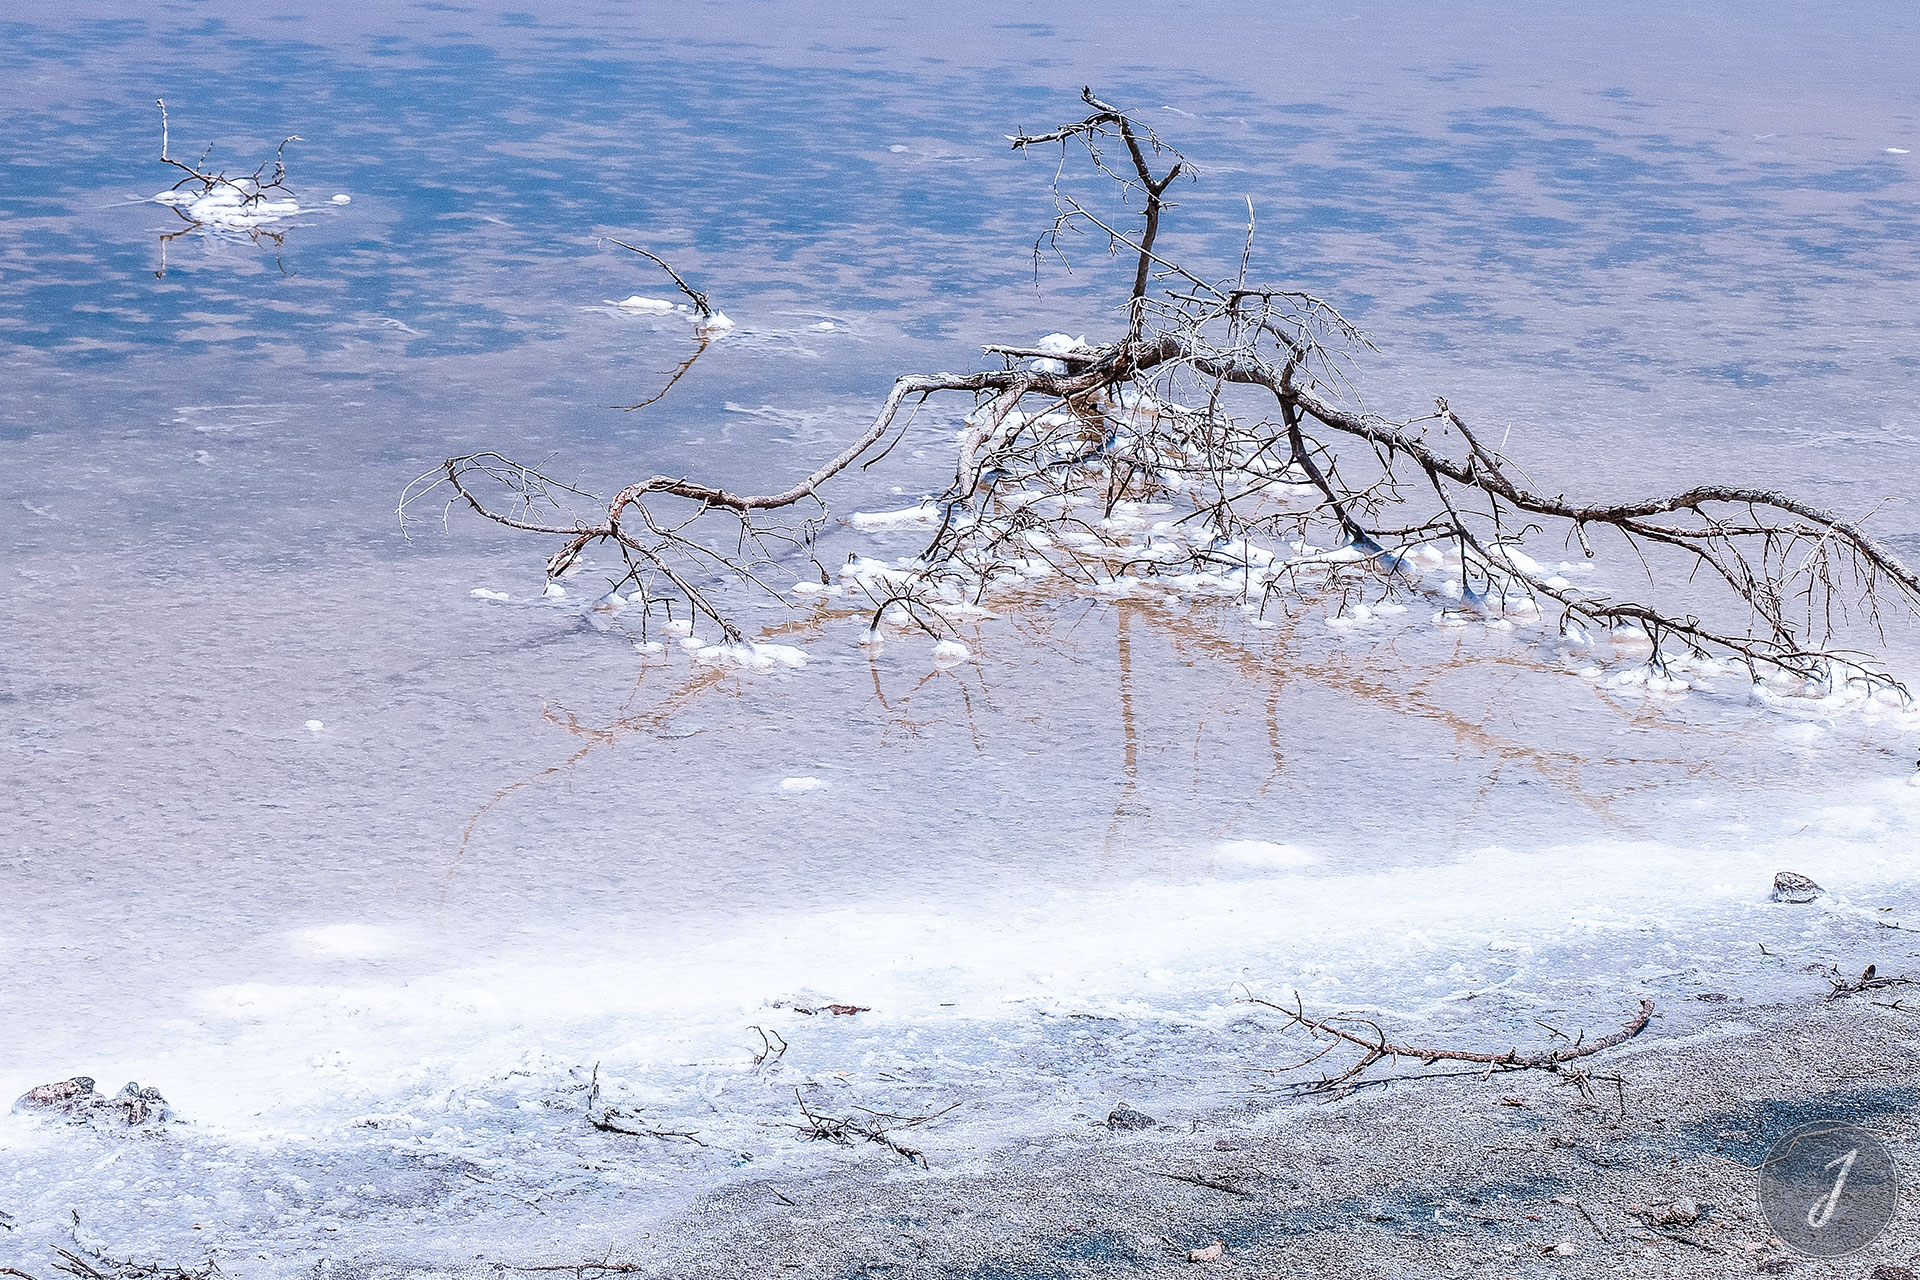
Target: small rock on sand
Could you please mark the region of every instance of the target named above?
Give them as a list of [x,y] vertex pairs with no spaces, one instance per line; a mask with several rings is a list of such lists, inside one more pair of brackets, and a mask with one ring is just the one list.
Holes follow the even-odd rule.
[[1111,1111],[1106,1122],[1110,1129],[1123,1130],[1139,1130],[1153,1127],[1158,1123],[1156,1119],[1135,1109],[1123,1102]]
[[1682,1226],[1691,1225],[1698,1221],[1702,1213],[1697,1202],[1689,1198],[1683,1198],[1655,1207],[1652,1211],[1652,1221],[1658,1225],[1667,1226]]
[[1801,904],[1811,902],[1823,893],[1821,887],[1808,877],[1791,871],[1781,871],[1776,874],[1771,900],[1777,902]]
[[16,1100],[13,1109],[17,1112],[42,1112],[63,1115],[74,1123],[106,1124],[134,1128],[163,1123],[172,1117],[170,1110],[158,1089],[142,1087],[131,1081],[116,1096],[109,1098],[97,1091],[94,1079],[87,1077],[73,1078],[33,1088]]
[[1224,1252],[1223,1242],[1216,1240],[1206,1247],[1190,1250],[1187,1256],[1187,1261],[1191,1263],[1210,1263],[1219,1261],[1222,1257]]

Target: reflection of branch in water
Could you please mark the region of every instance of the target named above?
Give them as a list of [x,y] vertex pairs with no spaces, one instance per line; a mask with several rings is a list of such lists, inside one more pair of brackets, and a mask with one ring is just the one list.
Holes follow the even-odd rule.
[[1131,632],[1135,603],[1130,600],[1119,600],[1115,605],[1118,706],[1122,732],[1122,765],[1121,794],[1116,802],[1103,847],[1108,855],[1113,851],[1124,818],[1146,815],[1134,801],[1138,786],[1138,739],[1133,702],[1132,642]]
[[711,334],[703,329],[698,332],[696,350],[672,371],[663,387],[652,397],[635,404],[611,406],[624,411],[631,412],[649,407],[666,396],[708,348],[712,340]]
[[188,225],[172,231],[159,234],[160,256],[155,278],[164,278],[168,269],[168,246],[173,240],[196,232],[222,239],[237,240],[243,236],[258,248],[267,240],[272,242],[276,266],[282,275],[288,275],[283,261],[284,233],[271,231],[263,227],[235,228],[213,226],[193,218],[177,206],[167,206]]
[[[1203,666],[1217,673],[1215,697],[1194,712],[1189,793],[1197,801],[1206,796],[1201,827],[1217,838],[1232,834],[1287,775],[1290,743],[1326,743],[1320,722],[1286,712],[1285,702],[1319,694],[1437,726],[1452,736],[1456,757],[1490,761],[1461,821],[1464,828],[1491,798],[1494,788],[1516,769],[1538,778],[1617,830],[1635,830],[1617,810],[1617,798],[1633,789],[1608,780],[1595,786],[1591,775],[1619,761],[1592,758],[1576,748],[1550,749],[1498,732],[1487,723],[1486,710],[1516,701],[1520,680],[1544,673],[1518,654],[1471,652],[1460,636],[1450,663],[1390,662],[1396,646],[1378,641],[1364,663],[1290,661],[1299,614],[1241,640],[1190,612],[1160,608],[1154,601],[1121,599],[1108,606],[1077,601],[1012,610],[1005,621],[1018,633],[1023,656],[1047,648],[1084,667],[1090,646],[1114,645],[1117,687],[1113,727],[1119,731],[1121,791],[1103,846],[1110,855],[1128,817],[1145,813],[1139,797],[1157,745],[1169,745],[1181,728],[1158,721],[1141,668],[1143,639],[1160,642],[1182,666]],[[886,715],[876,745],[920,739],[959,710],[977,752],[1003,737],[1006,729],[1044,731],[1053,710],[997,695],[983,661],[929,671],[892,671],[870,654],[873,701]],[[484,820],[511,796],[575,769],[594,753],[635,734],[659,735],[694,703],[732,685],[726,668],[698,666],[647,706],[595,725],[574,712],[548,706],[542,719],[579,743],[564,759],[500,788],[468,819],[446,871],[443,902]],[[1241,744],[1224,734],[1220,720],[1247,713],[1260,715],[1267,749],[1260,779],[1222,800],[1217,772],[1222,762],[1242,761]],[[865,617],[865,612],[821,600],[811,614],[766,631],[765,640],[803,641]],[[1483,681],[1472,693],[1481,715],[1449,706],[1442,684],[1465,677]],[[1637,755],[1633,763],[1677,769],[1690,778],[1713,771],[1711,761]],[[1658,713],[1604,699],[1598,704],[1632,722],[1654,722]],[[1115,630],[1083,634],[1081,627],[1111,607]],[[658,690],[657,668],[644,672],[633,698]],[[1663,727],[1699,734],[1699,727],[1661,721]],[[1072,709],[1086,715],[1092,705],[1076,701]],[[981,711],[1005,725],[982,724]],[[935,696],[943,691],[958,696],[952,703]],[[908,682],[890,691],[892,678]]]
[[[1465,635],[1458,637],[1449,662],[1407,661],[1391,668],[1385,663],[1398,649],[1388,640],[1374,644],[1365,663],[1322,664],[1311,669],[1314,685],[1394,714],[1434,724],[1452,734],[1457,756],[1493,761],[1461,822],[1462,828],[1489,798],[1503,770],[1520,765],[1618,830],[1635,829],[1617,811],[1617,799],[1631,789],[1612,784],[1591,788],[1585,780],[1597,764],[1603,767],[1616,761],[1595,761],[1582,749],[1542,747],[1524,739],[1499,733],[1486,723],[1447,706],[1441,685],[1469,673],[1484,680],[1491,672],[1495,682],[1473,695],[1488,708],[1517,704],[1518,695],[1507,692],[1525,678],[1542,676],[1542,668],[1517,654],[1469,651]],[[1285,766],[1279,701],[1288,693],[1305,694],[1299,679],[1307,670],[1250,648],[1220,630],[1197,624],[1191,617],[1153,611],[1156,629],[1182,654],[1210,659],[1234,669],[1242,683],[1222,694],[1213,707],[1232,712],[1245,708],[1244,686],[1264,687],[1266,727],[1273,758],[1272,770],[1237,811],[1246,812],[1278,782]],[[1675,768],[1690,778],[1712,770],[1711,761],[1641,756],[1634,763]],[[1645,706],[1630,708],[1609,697],[1600,704],[1630,722],[1649,723],[1657,713]],[[1295,616],[1268,635],[1281,645],[1292,641]],[[1235,823],[1230,816],[1215,824],[1215,835],[1229,834]],[[1694,726],[1664,722],[1662,726],[1688,733],[1705,732]],[[1195,756],[1207,726],[1204,718],[1195,731]],[[1199,790],[1199,768],[1196,764],[1195,791]]]
[[889,713],[889,722],[880,734],[883,745],[898,729],[909,739],[919,738],[922,730],[940,722],[940,713],[936,710],[933,716],[925,720],[912,719],[907,713],[909,706],[931,688],[952,688],[959,692],[962,708],[976,752],[984,754],[987,749],[987,740],[974,715],[973,694],[968,682],[969,677],[978,682],[981,696],[989,710],[997,710],[983,669],[977,664],[959,667],[938,667],[920,677],[906,693],[889,698],[882,683],[879,663],[869,654],[876,701]]
[[659,705],[647,711],[621,717],[599,728],[583,724],[575,713],[543,706],[542,720],[585,742],[563,760],[500,788],[469,817],[442,879],[441,902],[444,907],[456,877],[480,824],[512,795],[553,777],[569,773],[595,751],[611,746],[632,733],[663,730],[670,717],[720,682],[727,673],[717,668],[696,669],[682,687],[665,697]]

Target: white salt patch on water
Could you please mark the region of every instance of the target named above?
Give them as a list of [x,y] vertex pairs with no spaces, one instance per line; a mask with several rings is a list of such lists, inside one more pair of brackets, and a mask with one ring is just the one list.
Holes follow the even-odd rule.
[[649,655],[659,654],[665,652],[665,646],[657,641],[638,641],[633,643],[634,650],[639,653]]
[[855,529],[866,532],[930,525],[938,522],[941,516],[940,508],[928,501],[913,507],[883,512],[855,512],[849,516],[848,523]]
[[807,660],[804,651],[796,647],[774,643],[723,644],[707,645],[692,637],[682,641],[683,646],[698,646],[694,651],[695,659],[703,664],[721,666],[736,666],[753,670],[765,671],[780,668],[796,669],[805,665]]
[[1885,154],[1896,155],[1906,155],[1911,153],[1908,149],[1893,147],[1889,147],[1885,149]]
[[544,597],[551,599],[563,598],[566,594],[565,588],[558,583],[550,582],[546,585],[543,593]]
[[470,597],[494,601],[506,601],[510,598],[508,593],[481,587],[476,587],[470,591]]
[[735,328],[734,322],[722,312],[714,311],[698,322],[698,326],[705,331],[716,333],[730,331]]
[[1222,859],[1248,866],[1267,868],[1298,868],[1312,865],[1321,861],[1319,855],[1305,848],[1261,840],[1244,839],[1220,842],[1215,851]]
[[933,656],[936,662],[959,662],[972,657],[972,650],[965,644],[956,640],[948,639],[936,643],[933,649]]
[[305,722],[305,728],[311,732],[318,733],[325,729],[325,725],[323,721],[316,719],[311,719]]
[[365,958],[389,953],[400,948],[397,932],[389,928],[359,923],[341,923],[294,930],[288,936],[297,946],[322,954]]
[[622,300],[605,300],[608,304],[628,311],[655,314],[662,314],[672,312],[675,304],[670,301],[646,297],[636,294]]
[[824,332],[834,330],[836,326],[833,321],[821,321],[811,327],[816,331]]
[[787,777],[779,783],[780,790],[791,793],[802,793],[825,789],[828,784],[819,778],[810,776]]
[[333,195],[330,199],[332,203],[336,205],[346,205],[351,203],[351,196],[343,193]]
[[894,144],[888,147],[889,153],[898,154],[907,152],[909,148],[903,145],[898,144]]
[[202,193],[174,190],[159,193],[153,197],[154,202],[179,208],[193,221],[218,229],[242,231],[281,220],[297,214],[302,210],[294,199],[262,199],[251,183],[244,179],[239,183],[223,182]]

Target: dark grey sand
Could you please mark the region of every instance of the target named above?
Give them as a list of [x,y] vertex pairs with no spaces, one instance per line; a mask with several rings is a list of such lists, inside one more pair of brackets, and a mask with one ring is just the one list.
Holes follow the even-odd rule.
[[[1595,1070],[1622,1074],[1625,1099],[1603,1087],[1591,1098],[1540,1072],[1365,1089],[1342,1100],[1135,1134],[1100,1134],[1011,1160],[993,1178],[848,1180],[782,1190],[798,1204],[783,1206],[765,1189],[744,1188],[690,1216],[649,1262],[655,1274],[691,1277],[775,1274],[1019,1276],[1186,1274],[1281,1276],[1731,1275],[1756,1273],[1767,1260],[1790,1259],[1793,1275],[1870,1276],[1877,1264],[1910,1265],[1920,1250],[1920,1224],[1906,1167],[1900,1215],[1874,1246],[1831,1264],[1798,1258],[1774,1243],[1756,1205],[1754,1172],[1771,1137],[1803,1120],[1850,1119],[1878,1133],[1904,1162],[1920,1094],[1920,1015],[1886,1008],[1898,990],[1803,1006],[1745,1010],[1677,1039],[1654,1029],[1595,1061]],[[1693,1229],[1656,1233],[1631,1208],[1694,1199],[1703,1213]],[[1187,1263],[1188,1249],[1223,1241],[1220,1262]],[[1225,1192],[1163,1175],[1183,1174],[1236,1188]]]

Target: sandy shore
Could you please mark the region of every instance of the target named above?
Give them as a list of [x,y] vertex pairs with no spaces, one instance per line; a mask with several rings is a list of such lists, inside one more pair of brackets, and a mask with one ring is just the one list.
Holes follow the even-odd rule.
[[[1581,1062],[1595,1075],[1591,1094],[1543,1071],[1393,1081],[1332,1099],[1251,1092],[1240,1110],[1197,1108],[1133,1129],[1098,1123],[964,1162],[948,1147],[925,1169],[873,1144],[815,1150],[858,1157],[831,1167],[786,1165],[777,1177],[740,1167],[725,1190],[666,1213],[629,1193],[575,1195],[563,1172],[606,1167],[586,1146],[554,1157],[551,1196],[497,1194],[475,1205],[460,1198],[487,1180],[448,1172],[444,1184],[397,1176],[400,1163],[360,1166],[385,1223],[375,1239],[343,1231],[322,1254],[291,1259],[239,1235],[211,1251],[227,1277],[302,1275],[321,1280],[624,1274],[679,1278],[760,1276],[1017,1277],[1175,1275],[1408,1277],[1808,1275],[1899,1280],[1920,1255],[1919,1170],[1903,1168],[1900,1212],[1870,1248],[1830,1264],[1798,1256],[1774,1239],[1756,1204],[1756,1167],[1774,1138],[1803,1121],[1849,1120],[1873,1131],[1907,1164],[1920,1093],[1920,997],[1898,1008],[1907,986],[1765,1006],[1671,1000],[1638,1038]],[[216,1242],[147,1221],[138,1205],[166,1180],[135,1193],[126,1156],[175,1160],[177,1192],[217,1195],[194,1170],[256,1163],[238,1148],[190,1165],[191,1147],[64,1133],[61,1142],[88,1142],[94,1206],[121,1202],[117,1220],[94,1207],[0,1234],[0,1267],[41,1280],[54,1275],[53,1244],[126,1258],[143,1224],[161,1229],[139,1264],[99,1266],[109,1280],[179,1276],[175,1264],[194,1270]],[[1913,971],[1906,933],[1881,933],[1881,973]],[[1645,1208],[1697,1204],[1697,1221],[1654,1223]],[[1216,1260],[1188,1261],[1218,1241]]]
[[[685,1277],[765,1275],[1047,1277],[1163,1274],[1374,1277],[1874,1275],[1876,1266],[1912,1266],[1920,1245],[1910,1169],[1904,1169],[1900,1214],[1872,1247],[1830,1263],[1797,1256],[1775,1242],[1757,1207],[1754,1171],[1773,1136],[1805,1120],[1849,1119],[1878,1133],[1905,1165],[1920,1100],[1920,1014],[1889,1008],[1898,990],[1807,1004],[1744,1009],[1675,1037],[1659,1019],[1640,1039],[1591,1061],[1596,1072],[1620,1074],[1623,1089],[1600,1088],[1590,1097],[1544,1073],[1405,1083],[1248,1114],[1127,1133],[1103,1130],[1013,1156],[989,1176],[942,1176],[915,1171],[839,1176],[806,1187],[743,1185],[672,1224],[645,1255],[612,1258],[642,1275]],[[1698,1222],[1655,1229],[1633,1206],[1697,1201]],[[1192,1264],[1188,1252],[1221,1241],[1219,1261]]]

